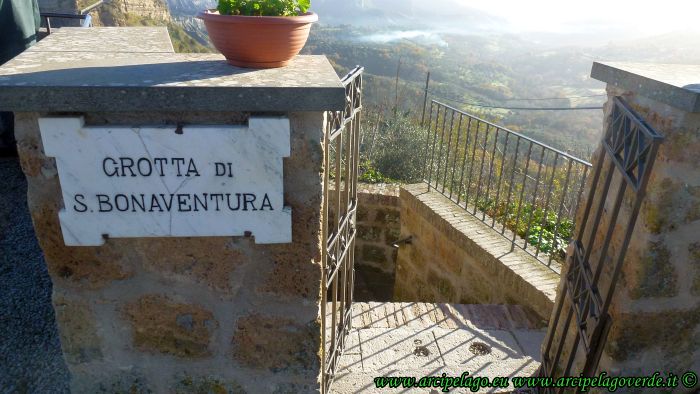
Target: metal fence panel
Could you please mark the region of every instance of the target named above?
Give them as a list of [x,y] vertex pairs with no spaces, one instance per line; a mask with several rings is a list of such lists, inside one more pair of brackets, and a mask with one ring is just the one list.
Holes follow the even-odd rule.
[[570,239],[576,212],[589,169],[592,164],[518,133],[467,113],[432,99],[424,125],[428,130],[424,153],[425,181],[429,190],[437,191],[461,206],[472,215],[491,227],[511,242],[512,248],[518,247],[536,258],[556,272],[560,272],[560,266]]

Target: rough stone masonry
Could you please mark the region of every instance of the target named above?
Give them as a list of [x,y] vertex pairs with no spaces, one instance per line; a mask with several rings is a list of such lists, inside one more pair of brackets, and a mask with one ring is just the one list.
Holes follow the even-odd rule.
[[[649,375],[659,370],[665,377],[669,372],[681,377],[687,371],[700,371],[700,237],[700,173],[698,166],[700,159],[700,66],[621,63],[594,63],[592,77],[607,83],[608,101],[605,107],[605,131],[612,122],[613,97],[622,97],[635,112],[664,138],[649,179],[647,190],[622,267],[620,278],[610,304],[611,326],[598,369],[612,375],[636,376]],[[604,293],[613,276],[613,256],[618,256],[623,243],[624,227],[632,214],[634,192],[628,187],[621,204],[619,224],[612,235],[607,259],[601,259],[600,248],[593,250],[590,260],[595,271],[598,260],[603,262],[600,290]],[[605,200],[600,228],[605,230],[612,219],[615,195],[612,191]],[[621,182],[621,175],[613,175],[610,190],[617,190]],[[671,392],[697,392],[697,387],[691,388],[680,385]],[[566,350],[557,365],[559,371],[564,370],[568,354]],[[602,245],[605,234],[601,230],[594,236],[598,245]],[[597,165],[602,156],[602,145],[595,154],[593,162]],[[576,331],[573,323],[566,341],[571,343]],[[579,213],[578,224],[585,208],[582,203]],[[589,194],[590,180],[583,195]],[[607,164],[601,178],[605,180]],[[593,202],[596,207],[600,200]]]
[[[80,52],[29,51],[0,68],[0,109],[16,112],[16,134],[22,168],[28,180],[28,203],[34,226],[54,286],[53,300],[64,357],[70,370],[72,392],[191,392],[195,391],[262,392],[314,392],[318,391],[320,330],[318,320],[320,281],[323,134],[326,121],[324,111],[342,109],[345,90],[325,57],[300,57],[286,69],[239,72],[215,55],[184,55],[138,51],[139,40],[124,40],[130,29],[111,29],[114,41],[134,43],[127,53],[108,53],[109,45],[83,45],[76,35],[73,42]],[[251,111],[286,115],[291,123],[291,156],[284,160],[284,204],[292,209],[292,244],[259,245],[253,237],[167,238],[110,238],[100,247],[69,247],[64,244],[57,213],[64,207],[55,160],[44,153],[38,122],[39,117],[80,114],[88,125],[174,125],[187,124],[226,125],[245,124]],[[69,30],[57,37],[70,43]]]

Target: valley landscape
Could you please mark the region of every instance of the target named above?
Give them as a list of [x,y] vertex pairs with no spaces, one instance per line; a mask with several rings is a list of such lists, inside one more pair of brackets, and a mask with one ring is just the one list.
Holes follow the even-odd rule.
[[[35,2],[0,2],[0,50],[0,60],[0,114],[0,289],[0,393],[272,393],[349,394],[399,391],[620,392],[697,392],[700,367],[700,59],[700,3],[590,0],[584,2],[488,0],[38,0],[44,25],[31,20],[23,40],[10,40],[22,21],[12,7],[22,4],[36,16]],[[219,55],[199,15],[219,4],[222,15],[203,14]],[[36,41],[30,49],[14,45]]]
[[[381,0],[313,0],[311,9],[320,15],[320,22],[315,25],[303,54],[325,54],[339,73],[344,74],[358,64],[366,68],[365,100],[367,112],[375,121],[397,113],[415,121],[421,117],[426,77],[430,71],[430,97],[504,126],[588,160],[599,136],[603,114],[601,109],[567,110],[534,110],[530,108],[600,108],[605,100],[604,84],[588,78],[593,61],[617,61],[671,63],[700,63],[700,34],[692,31],[636,37],[614,29],[568,32],[524,32],[515,30],[504,17],[469,7],[459,0],[440,0],[429,4],[417,1]],[[216,7],[216,0],[114,0],[95,10],[97,25],[168,25],[177,52],[214,52],[202,23],[194,17],[200,10]],[[158,7],[167,9],[166,15],[143,12]]]

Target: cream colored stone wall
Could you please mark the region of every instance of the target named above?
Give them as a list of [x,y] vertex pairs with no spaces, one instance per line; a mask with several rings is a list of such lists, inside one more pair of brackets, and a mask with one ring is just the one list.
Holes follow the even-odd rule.
[[517,248],[511,252],[510,242],[492,229],[437,192],[428,192],[425,184],[402,186],[400,197],[401,203],[401,236],[413,235],[413,243],[399,248],[394,297],[396,301],[438,302],[468,304],[518,304],[528,307],[544,320],[548,319],[552,308],[559,275]]
[[[71,385],[75,393],[114,392],[247,392],[251,393],[314,392],[318,389],[320,329],[318,319],[320,284],[322,177],[322,138],[325,122],[324,113],[290,113],[292,129],[291,156],[284,161],[285,203],[293,209],[293,244],[257,245],[253,239],[244,237],[133,239],[109,239],[103,247],[64,247],[57,214],[62,207],[60,188],[54,159],[44,156],[35,113],[17,113],[16,132],[21,163],[28,180],[28,202],[35,228],[53,283],[53,298],[64,356],[72,376]],[[85,114],[88,125],[114,124],[239,123],[246,120],[242,114],[162,113],[138,114],[125,113]]]
[[[664,137],[649,183],[647,192],[623,266],[621,278],[611,304],[612,326],[600,365],[600,369],[629,373],[661,370],[681,374],[689,370],[700,371],[700,235],[700,114],[685,112],[665,104],[608,85],[608,97],[623,96],[635,111]],[[619,251],[622,235],[619,231],[613,240],[611,256]],[[622,217],[630,216],[630,192],[623,203]],[[608,284],[611,273],[607,268],[603,274]],[[608,102],[605,113],[610,113],[612,104]]]
[[[110,7],[115,9],[118,14],[122,16],[125,14],[148,18],[157,21],[171,22],[171,15],[165,0],[113,0],[105,4],[101,5],[94,11],[89,14],[93,17],[93,25],[99,26],[105,24],[101,22],[102,11]],[[42,12],[52,12],[76,14],[81,10],[98,2],[98,0],[38,0],[39,7]],[[60,27],[65,26],[79,26],[78,20],[60,19],[52,19],[52,26]],[[120,25],[115,22],[107,18],[106,22],[110,22],[110,25]]]
[[[686,371],[700,371],[700,235],[700,123],[700,114],[685,112],[665,104],[613,86],[608,85],[609,99],[605,107],[606,116],[603,130],[607,129],[612,108],[612,97],[621,96],[641,117],[664,137],[649,182],[647,190],[622,267],[620,277],[613,294],[609,312],[612,323],[602,354],[598,370],[614,375],[649,375],[658,370],[664,378],[670,372],[680,376]],[[613,208],[615,195],[621,183],[621,175],[615,170],[599,228],[590,260],[594,273],[601,261],[603,265],[599,288],[603,301],[608,295],[613,274],[614,258],[620,254],[626,224],[632,215],[633,191],[628,188],[622,203],[620,214],[607,257],[601,260],[601,248]],[[569,329],[561,359],[555,369],[560,373],[564,370],[576,331],[573,323]],[[583,348],[580,347],[572,369],[577,374],[583,364]],[[594,155],[593,162],[596,166],[602,158],[601,146]],[[684,393],[697,392],[679,385],[673,392]],[[581,222],[586,204],[580,204],[577,223]],[[590,177],[583,195],[587,196],[592,186]],[[601,175],[602,179],[607,175],[607,159]],[[601,197],[599,192],[592,206],[597,207]],[[560,338],[556,336],[553,349],[557,348]],[[635,392],[627,389],[619,392]]]
[[113,2],[120,11],[125,14],[130,14],[148,18],[159,21],[170,21],[170,13],[164,0],[113,0]]
[[358,184],[358,191],[357,235],[355,249],[355,257],[356,285],[355,300],[364,301],[391,301],[394,287],[397,255],[398,250],[392,246],[400,237],[399,185],[375,184]]

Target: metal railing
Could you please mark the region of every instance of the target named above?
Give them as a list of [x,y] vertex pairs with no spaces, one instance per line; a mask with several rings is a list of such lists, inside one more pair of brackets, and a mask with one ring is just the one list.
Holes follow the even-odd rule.
[[498,232],[512,243],[510,248],[519,247],[558,273],[573,231],[576,212],[591,164],[564,152],[525,136],[432,99],[424,126],[428,130],[424,158],[425,178],[428,189],[437,191]]
[[345,108],[341,111],[331,111],[327,113],[327,123],[324,139],[324,187],[322,229],[323,235],[322,270],[321,329],[321,358],[322,362],[321,393],[327,394],[338,366],[338,361],[345,347],[345,342],[352,323],[351,309],[354,289],[354,255],[356,234],[357,190],[361,125],[363,74],[364,69],[358,66],[342,79],[345,90]]
[[105,0],[98,0],[98,1],[83,9],[79,10],[78,14],[58,12],[41,12],[40,15],[49,36],[52,32],[51,18],[60,19],[78,19],[81,27],[92,27],[92,18],[88,13],[105,3]]

